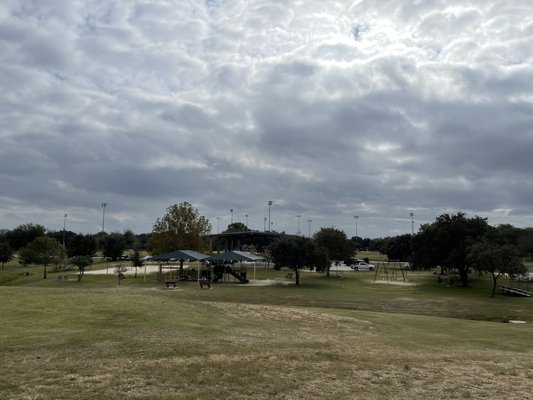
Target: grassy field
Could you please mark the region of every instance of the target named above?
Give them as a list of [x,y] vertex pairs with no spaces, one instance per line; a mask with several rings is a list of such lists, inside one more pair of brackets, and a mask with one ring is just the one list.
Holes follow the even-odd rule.
[[[182,283],[175,289],[167,289],[152,276],[125,279],[120,286],[113,275],[86,275],[81,282],[76,282],[74,271],[68,281],[58,281],[55,272],[43,281],[41,268],[24,269],[9,265],[0,275],[0,399],[397,399],[532,399],[533,360],[531,347],[533,334],[533,299],[499,296],[490,299],[490,281],[473,276],[471,288],[449,287],[437,283],[436,277],[427,272],[409,273],[408,282],[374,283],[374,274],[367,272],[346,272],[340,277],[326,277],[312,273],[302,273],[302,287],[288,286],[215,285],[211,290],[200,290],[196,283]],[[285,280],[286,271],[256,270],[257,279]],[[509,320],[524,320],[525,324],[502,323]]]

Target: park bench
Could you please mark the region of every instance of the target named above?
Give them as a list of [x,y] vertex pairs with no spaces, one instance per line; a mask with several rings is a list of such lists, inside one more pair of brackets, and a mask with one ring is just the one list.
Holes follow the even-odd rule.
[[166,287],[168,288],[173,287],[171,288],[176,288],[176,283],[178,282],[174,279],[169,279],[165,280]]
[[210,280],[202,279],[204,280],[199,280],[199,284],[201,289],[205,288],[203,287],[206,286],[208,290],[211,287]]

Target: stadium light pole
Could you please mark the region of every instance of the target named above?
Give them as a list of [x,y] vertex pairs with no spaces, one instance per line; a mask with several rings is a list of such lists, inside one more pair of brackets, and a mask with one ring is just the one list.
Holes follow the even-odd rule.
[[411,218],[411,225],[412,235],[414,235],[414,212],[410,212],[409,214]]
[[248,228],[248,216],[250,215],[246,214],[245,215],[245,222],[246,220],[245,226],[247,230]]
[[264,232],[266,232],[266,225],[267,217],[264,217]]
[[356,250],[358,246],[358,222],[359,216],[357,215],[353,217],[355,220],[356,235],[355,236]]
[[231,219],[231,224],[233,224],[233,208],[230,209]]
[[301,232],[300,231],[300,221],[301,215],[296,215],[297,221],[298,231],[297,229],[297,233],[299,236]]
[[65,212],[64,216],[64,220],[63,235],[63,247],[65,247],[65,243],[66,227],[66,223],[67,215]]
[[102,223],[102,237],[103,239],[105,224],[105,211],[108,205],[108,203],[104,203],[106,202],[102,203],[101,202],[101,206],[103,210]]
[[272,228],[270,228],[271,226],[271,207],[273,203],[273,201],[268,201],[268,216],[269,226],[269,230]]

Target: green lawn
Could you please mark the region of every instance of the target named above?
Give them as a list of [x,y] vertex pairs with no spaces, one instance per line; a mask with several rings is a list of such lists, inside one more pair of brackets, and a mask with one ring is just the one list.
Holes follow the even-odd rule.
[[[482,399],[532,398],[530,381],[533,377],[531,342],[533,331],[533,299],[501,296],[490,298],[490,281],[473,276],[471,288],[449,287],[437,283],[436,277],[427,272],[409,273],[409,282],[417,285],[379,284],[373,282],[374,274],[369,272],[346,272],[339,278],[302,272],[302,287],[286,286],[215,285],[209,290],[201,290],[196,283],[182,283],[175,289],[167,289],[152,276],[125,279],[120,286],[114,276],[86,275],[80,283],[75,280],[75,270],[68,281],[58,281],[56,272],[42,280],[42,268],[24,269],[11,265],[0,273],[0,399],[381,399]],[[256,278],[285,280],[286,271],[257,270]],[[510,319],[525,320],[526,324],[501,323]]]

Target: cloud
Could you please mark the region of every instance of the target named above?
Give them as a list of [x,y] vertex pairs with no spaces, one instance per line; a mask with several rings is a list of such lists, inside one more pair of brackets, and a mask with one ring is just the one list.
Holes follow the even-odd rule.
[[0,89],[0,184],[5,189],[0,211],[4,229],[32,221],[56,230],[67,212],[72,230],[98,232],[102,202],[107,202],[106,229],[146,232],[170,204],[185,201],[195,204],[207,218],[228,217],[231,207],[237,220],[248,214],[250,227],[262,229],[268,201],[273,199],[272,214],[275,229],[296,232],[296,215],[313,220],[312,229],[335,225],[354,235],[353,215],[359,215],[359,235],[372,237],[410,232],[410,211],[415,211],[417,224],[433,221],[440,213],[463,211],[489,217],[489,222],[532,226],[530,184],[533,114],[531,45],[533,37],[532,5],[526,0],[511,3],[494,0],[415,2],[364,0],[357,1],[241,2],[236,0],[195,2],[177,0],[148,3],[140,1],[7,1],[0,4]]

